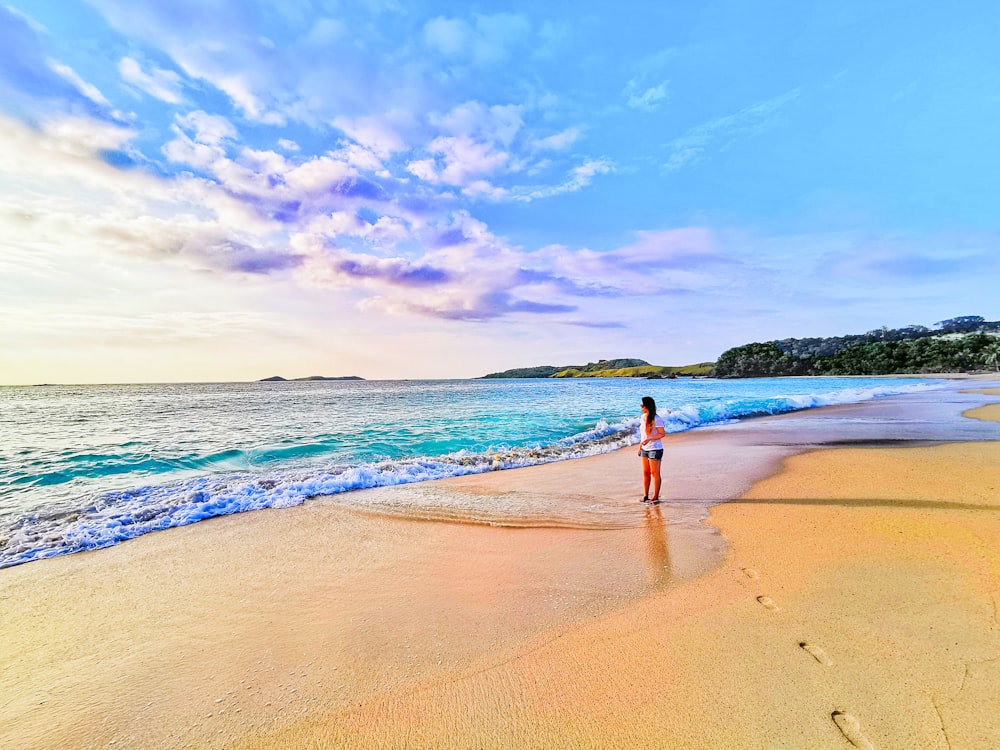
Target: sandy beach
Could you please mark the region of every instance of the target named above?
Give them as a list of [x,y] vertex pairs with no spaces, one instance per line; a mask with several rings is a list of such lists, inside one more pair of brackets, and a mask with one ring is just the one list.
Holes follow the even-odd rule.
[[990,750],[1000,741],[1000,382],[957,381],[940,391],[750,420],[669,436],[664,465],[664,505],[643,507],[635,449],[568,462],[368,491],[384,502],[428,492],[507,497],[541,508],[612,498],[621,504],[620,524],[575,526],[539,517],[517,527],[357,512],[330,496],[294,508],[239,514],[148,535],[111,548],[35,562],[0,571],[0,748],[59,748],[916,748]]

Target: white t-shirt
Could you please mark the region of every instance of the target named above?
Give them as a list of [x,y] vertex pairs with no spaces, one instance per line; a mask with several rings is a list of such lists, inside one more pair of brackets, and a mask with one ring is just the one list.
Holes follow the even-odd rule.
[[[639,419],[640,441],[645,440],[648,436],[647,427],[647,423],[644,415]],[[644,450],[656,450],[663,449],[662,441],[658,439],[640,446]],[[654,428],[651,432],[657,432],[655,428],[659,428],[665,430],[665,423],[658,413],[654,418]]]

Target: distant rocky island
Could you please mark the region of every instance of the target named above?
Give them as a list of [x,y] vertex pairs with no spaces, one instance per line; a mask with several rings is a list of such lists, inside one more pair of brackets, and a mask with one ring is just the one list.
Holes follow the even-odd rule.
[[551,366],[547,365],[525,368],[517,368],[482,376],[486,379],[549,378],[627,377],[656,379],[683,376],[707,376],[713,369],[714,363],[708,362],[676,367],[653,365],[641,359],[623,359],[601,360],[582,365]]
[[365,379],[358,376],[337,376],[333,377],[325,376],[313,376],[289,379],[279,376],[274,376],[258,380],[258,382],[288,382],[311,381],[332,381],[345,380],[358,381]]

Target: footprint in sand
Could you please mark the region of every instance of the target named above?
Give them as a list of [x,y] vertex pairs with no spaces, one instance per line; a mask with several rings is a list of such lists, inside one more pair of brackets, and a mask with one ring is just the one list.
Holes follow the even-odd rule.
[[832,719],[843,734],[853,745],[861,750],[874,750],[874,747],[870,740],[863,734],[859,721],[852,715],[842,711],[837,710],[832,713]]
[[780,611],[779,608],[774,601],[770,598],[766,596],[759,596],[755,599],[765,608],[775,612]]
[[832,666],[833,662],[822,648],[805,642],[800,642],[799,645],[802,649],[811,655],[816,661],[825,666]]
[[742,570],[748,578],[754,579],[758,579],[760,574],[756,569],[752,568],[743,568]]

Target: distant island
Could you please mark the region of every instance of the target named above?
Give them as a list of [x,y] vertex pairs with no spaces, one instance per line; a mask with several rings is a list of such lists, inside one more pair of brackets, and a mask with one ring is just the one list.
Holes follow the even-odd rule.
[[524,368],[517,368],[483,376],[484,379],[545,378],[586,378],[607,377],[662,378],[671,378],[681,376],[707,376],[713,369],[715,363],[709,362],[677,367],[653,365],[641,359],[612,359],[589,363],[585,365],[543,366]]
[[311,381],[330,381],[347,380],[358,381],[365,379],[358,376],[338,376],[334,377],[324,376],[313,376],[298,378],[287,379],[280,376],[273,376],[257,381],[260,382],[288,382]]

